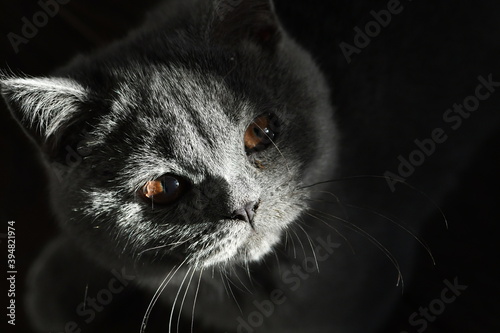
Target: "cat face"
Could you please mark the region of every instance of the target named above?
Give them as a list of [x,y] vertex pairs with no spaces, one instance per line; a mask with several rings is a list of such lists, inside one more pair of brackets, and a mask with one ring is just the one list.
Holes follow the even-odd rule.
[[[321,76],[309,57],[282,32],[268,1],[245,1],[221,19],[212,8],[205,8],[213,17],[209,24],[198,16],[188,31],[201,31],[192,37],[179,27],[160,39],[158,28],[153,28],[92,57],[79,60],[62,70],[57,78],[6,78],[2,80],[2,92],[13,113],[43,148],[49,166],[61,176],[53,185],[52,195],[55,208],[64,229],[90,252],[111,261],[122,260],[145,263],[186,260],[193,265],[203,266],[259,260],[279,241],[284,230],[307,209],[306,199],[311,195],[300,186],[322,179],[333,155],[332,138],[334,132],[326,89]],[[243,21],[235,22],[235,17],[246,17]]]

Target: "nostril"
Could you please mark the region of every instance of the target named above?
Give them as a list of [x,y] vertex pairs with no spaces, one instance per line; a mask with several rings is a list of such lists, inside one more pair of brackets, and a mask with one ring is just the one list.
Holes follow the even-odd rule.
[[249,222],[249,217],[245,209],[241,208],[236,210],[235,210],[232,215],[231,218],[236,220],[240,220],[244,221]]
[[249,202],[242,208],[235,210],[232,214],[231,218],[236,220],[240,220],[244,221],[248,223],[252,223],[255,215],[256,210],[258,209],[258,205],[259,203],[255,201],[251,202]]

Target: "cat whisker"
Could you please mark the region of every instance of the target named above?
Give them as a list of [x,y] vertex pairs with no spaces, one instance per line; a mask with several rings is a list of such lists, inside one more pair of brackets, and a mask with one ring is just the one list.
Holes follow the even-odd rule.
[[195,293],[192,310],[191,330],[191,333],[195,332],[194,331],[194,324],[195,310],[198,294],[202,276],[203,272],[203,266],[200,270],[200,272],[197,287]]
[[170,245],[171,244],[165,244],[163,245],[154,247],[146,249],[138,253],[138,256],[140,256],[145,253],[147,252],[156,250],[164,248]]
[[[374,209],[366,207],[350,204],[344,203],[342,204],[346,207],[362,210],[370,213],[380,217],[386,220],[395,225],[406,232],[410,235],[423,247],[430,257],[434,265],[436,265],[436,261],[428,244],[426,244],[424,240],[417,236],[415,232],[414,232],[408,227],[402,224],[400,220],[394,217],[392,218],[385,214],[379,212]],[[323,201],[328,202],[329,201]]]
[[215,266],[212,266],[212,271],[211,278],[214,279],[215,275]]
[[276,249],[273,249],[272,251],[275,257],[278,269],[278,272],[281,277],[281,270],[280,263]]
[[304,228],[298,224],[297,225],[304,233],[310,245],[311,249],[315,262],[316,267],[318,274],[320,271],[319,266],[316,254],[312,241],[310,237]]
[[428,195],[423,191],[410,184],[404,180],[381,175],[359,175],[357,176],[351,176],[335,179],[323,181],[312,184],[299,187],[299,189],[304,189],[323,184],[345,181],[363,179],[377,179],[396,182],[399,183],[416,192],[431,203],[439,212],[443,219],[446,229],[450,228],[449,227],[448,221],[443,211],[435,201]]
[[226,274],[223,270],[223,268],[222,267],[219,271],[219,274],[221,278],[221,281],[227,296],[229,296],[229,292],[227,288],[225,278],[227,278]]
[[[230,293],[241,314],[243,314],[242,308],[240,307],[239,303],[236,298],[233,292],[230,284],[232,283],[229,276],[225,273],[224,275],[227,281],[227,286]],[[222,279],[224,279],[224,276],[223,278],[221,274]],[[224,283],[224,288],[226,288],[225,285]],[[227,293],[227,290],[226,291]]]
[[[341,201],[339,197],[332,192],[328,191],[312,191],[310,192],[317,193],[322,193],[327,194],[331,196],[335,199],[336,203],[338,204],[344,215],[344,217],[347,221],[349,218],[349,216],[347,211],[345,207],[345,203],[342,201]],[[311,201],[314,199],[310,199],[308,198],[305,200],[309,200]]]
[[[195,272],[196,271],[196,267],[193,267],[188,283],[185,289],[184,295],[182,299],[181,303],[177,320],[177,323],[176,332],[179,333],[180,324],[181,314],[182,316],[182,311],[186,298],[187,295]],[[188,274],[187,272],[186,276]]]
[[289,238],[288,234],[288,230],[285,230],[285,242],[284,247],[286,252],[287,248],[288,242],[288,236]]
[[[238,280],[242,286],[245,290],[247,292],[253,295],[253,293],[245,284],[241,279],[239,275],[236,271],[235,267],[232,267],[234,275]],[[239,288],[236,284],[233,283],[233,285],[241,291],[243,292],[243,290]]]
[[[249,260],[245,260],[245,263],[244,263],[246,270],[248,278],[253,288],[253,282],[251,276],[250,268],[249,264]],[[248,253],[248,249],[246,249],[245,252],[245,258],[249,258]]]
[[302,249],[302,251],[305,259],[306,256],[307,258],[307,256],[304,245],[303,244],[300,238],[296,232],[293,228],[293,226],[295,226],[294,224],[290,229],[293,233],[297,239]]
[[304,212],[311,217],[316,220],[318,220],[329,227],[330,229],[334,230],[337,235],[338,235],[347,243],[353,254],[356,254],[356,252],[352,245],[345,235],[341,233],[338,229],[333,226],[329,224],[325,221],[319,217],[311,214],[307,212]]
[[183,240],[179,240],[179,241],[154,247],[146,249],[138,253],[137,256],[141,256],[143,254],[147,252],[161,249],[167,247],[171,246],[172,248],[170,249],[174,249],[178,246],[184,244],[189,241],[194,239],[198,236],[193,236],[193,237]]
[[170,244],[168,244],[172,246],[172,249],[174,249],[180,245],[187,243],[187,242],[197,238],[198,236],[199,235],[195,235],[195,236],[188,238],[184,240],[180,240],[176,242]]
[[179,266],[175,265],[166,276],[158,288],[153,296],[153,297],[148,306],[142,322],[141,325],[140,333],[144,333],[146,329],[149,318],[150,315],[154,306],[158,300],[164,290],[173,277],[177,272],[184,264],[187,260],[187,257]]
[[[191,266],[185,274],[183,279],[182,280],[175,297],[172,305],[171,312],[169,320],[169,326],[168,324],[169,329],[169,333],[171,333],[173,315],[175,311],[175,307],[179,296],[185,281],[187,277],[191,272],[191,268],[192,270]],[[182,309],[178,310],[181,311],[181,310]]]
[[87,297],[88,293],[89,283],[87,282],[86,284],[84,296],[83,305],[83,309],[85,312],[86,308],[87,302]]
[[[398,272],[398,276],[396,285],[399,286],[400,281],[403,289],[404,289],[404,282],[399,264],[397,260],[388,249],[384,246],[374,237],[368,232],[352,223],[337,216],[319,211],[320,210],[315,210],[317,213],[332,219],[340,221],[344,223],[347,228],[366,237],[369,241],[383,252],[388,258],[394,266]],[[324,223],[329,227],[332,227],[324,221],[320,220]],[[307,213],[313,216],[313,214]]]
[[[296,247],[295,242],[292,236],[293,235],[290,235],[291,245],[292,243],[293,255],[294,259],[298,258],[297,257]],[[288,229],[287,231],[287,236],[288,234]]]

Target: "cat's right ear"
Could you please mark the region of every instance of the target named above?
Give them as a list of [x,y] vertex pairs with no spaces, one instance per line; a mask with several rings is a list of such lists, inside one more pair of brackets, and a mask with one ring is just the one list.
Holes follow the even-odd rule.
[[21,78],[2,75],[0,78],[0,87],[2,96],[14,117],[28,134],[43,148],[51,147],[55,146],[62,136],[65,129],[73,123],[86,100],[88,95],[84,87],[73,80],[65,78]]
[[215,0],[215,15],[212,28],[212,36],[216,41],[233,46],[243,41],[249,41],[254,43],[269,51],[273,51],[277,44],[281,39],[282,31],[278,19],[274,10],[274,6],[272,0]]

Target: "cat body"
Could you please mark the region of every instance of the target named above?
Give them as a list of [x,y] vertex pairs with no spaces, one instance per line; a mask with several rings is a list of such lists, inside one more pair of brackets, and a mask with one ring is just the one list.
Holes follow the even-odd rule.
[[[313,16],[339,5],[326,4],[301,12],[299,2],[255,0],[227,1],[168,1],[147,20],[147,26],[92,56],[80,57],[48,78],[3,77],[2,93],[15,117],[41,148],[48,168],[54,176],[51,197],[63,234],[46,249],[31,272],[29,301],[33,324],[39,331],[134,332],[176,331],[253,332],[378,332],[390,315],[400,295],[404,277],[411,276],[416,251],[426,252],[415,235],[426,220],[437,214],[445,227],[436,205],[448,192],[480,142],[498,125],[498,116],[478,115],[490,119],[491,131],[469,126],[454,142],[464,146],[457,158],[456,151],[438,141],[446,134],[434,135],[432,129],[446,127],[442,108],[421,109],[410,92],[397,97],[397,87],[404,91],[405,78],[387,73],[391,55],[397,65],[399,57],[389,52],[389,60],[376,54],[380,49],[367,49],[348,67],[330,36],[345,36],[336,20],[319,28],[313,25],[294,35],[302,14]],[[406,177],[399,172],[398,156],[415,150],[428,132],[440,154],[421,166],[433,170],[432,178],[418,170]],[[147,195],[161,182],[164,192],[167,180],[179,191],[167,206]],[[377,76],[387,80],[380,88],[358,78]],[[477,82],[494,89],[496,83],[485,72]],[[361,60],[370,55],[378,56],[381,66],[374,68]],[[388,87],[394,88],[390,106],[385,107]],[[69,150],[81,157],[68,166]],[[264,137],[252,137],[251,127],[266,133]],[[263,145],[260,150],[252,145],[246,134]],[[420,189],[405,185],[405,177]],[[399,221],[410,219],[409,228]],[[349,78],[360,86],[348,86]],[[303,36],[312,36],[316,45]]]

